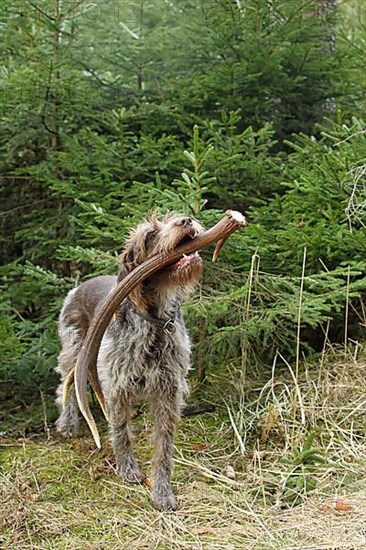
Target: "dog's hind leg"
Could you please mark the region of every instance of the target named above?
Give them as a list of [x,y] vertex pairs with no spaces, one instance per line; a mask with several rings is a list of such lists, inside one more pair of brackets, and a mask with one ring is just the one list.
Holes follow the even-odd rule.
[[[56,403],[60,412],[60,415],[55,424],[57,431],[65,437],[72,437],[77,435],[79,426],[79,411],[74,387],[70,387],[69,391],[65,392],[65,382],[68,372],[75,366],[77,358],[81,345],[81,340],[76,337],[76,330],[70,339],[64,339],[63,346],[58,358],[58,365],[56,369],[61,375],[61,382],[57,389],[57,396]],[[64,403],[64,393],[67,397]]]

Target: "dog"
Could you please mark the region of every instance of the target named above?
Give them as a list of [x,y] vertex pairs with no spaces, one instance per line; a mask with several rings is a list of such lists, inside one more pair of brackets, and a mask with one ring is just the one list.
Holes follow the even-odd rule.
[[[140,483],[145,479],[134,456],[130,423],[133,413],[133,405],[144,399],[148,404],[154,416],[153,498],[156,508],[163,511],[177,510],[177,503],[171,486],[173,442],[184,399],[188,392],[186,377],[190,366],[190,341],[182,318],[181,304],[190,297],[202,277],[203,263],[201,257],[195,253],[158,272],[136,287],[122,303],[104,334],[99,353],[97,366],[98,374],[107,406],[112,445],[117,459],[117,473],[124,481]],[[56,424],[57,430],[65,437],[73,437],[78,433],[79,415],[74,387],[68,394],[66,403],[62,406],[63,385],[68,372],[74,367],[90,323],[116,284],[143,262],[157,253],[170,251],[180,244],[201,234],[204,228],[189,216],[174,214],[160,220],[154,215],[136,227],[131,233],[119,258],[119,276],[98,276],[87,281],[69,292],[62,307],[59,320],[59,334],[62,345],[56,369],[61,375],[61,383],[57,390],[57,403],[61,412]]]

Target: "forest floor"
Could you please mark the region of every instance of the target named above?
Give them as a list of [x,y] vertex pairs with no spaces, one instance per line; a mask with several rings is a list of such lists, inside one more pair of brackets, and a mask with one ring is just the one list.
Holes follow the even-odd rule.
[[[118,549],[267,550],[271,549],[352,550],[366,549],[366,356],[356,357],[339,352],[318,364],[303,366],[297,378],[289,365],[252,378],[246,377],[247,391],[239,402],[242,375],[231,368],[223,381],[213,376],[204,396],[216,405],[215,412],[182,418],[176,440],[173,485],[179,501],[179,510],[174,513],[160,513],[153,508],[150,489],[146,486],[126,485],[116,477],[112,453],[102,419],[98,416],[104,442],[102,450],[96,453],[90,436],[85,428],[80,438],[61,441],[52,426],[56,413],[50,399],[37,399],[35,405],[7,404],[1,440],[0,517],[0,546],[7,549],[113,550]],[[148,474],[152,450],[150,441],[151,418],[143,409],[135,420],[136,452]]]

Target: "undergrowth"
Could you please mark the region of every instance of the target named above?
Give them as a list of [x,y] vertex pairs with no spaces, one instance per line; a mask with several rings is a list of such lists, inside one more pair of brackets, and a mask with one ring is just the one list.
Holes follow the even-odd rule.
[[[324,353],[320,364],[300,364],[298,378],[292,377],[287,364],[274,364],[266,382],[254,375],[244,374],[233,368],[212,376],[204,396],[216,406],[215,412],[181,419],[176,442],[174,483],[180,506],[176,514],[164,514],[154,510],[149,489],[144,486],[126,485],[116,477],[114,459],[104,428],[104,444],[101,453],[94,450],[91,436],[85,431],[80,439],[60,441],[51,426],[56,412],[47,401],[40,406],[44,416],[33,419],[33,431],[24,432],[24,410],[14,414],[12,429],[2,437],[1,497],[3,504],[1,534],[4,547],[11,549],[91,549],[152,548],[167,549],[286,549],[295,548],[328,549],[363,549],[366,545],[366,505],[364,481],[366,475],[365,414],[366,404],[365,355],[357,350]],[[135,420],[136,453],[148,475],[152,450],[150,441],[151,419],[142,409]],[[193,393],[197,396],[201,390],[197,383]]]

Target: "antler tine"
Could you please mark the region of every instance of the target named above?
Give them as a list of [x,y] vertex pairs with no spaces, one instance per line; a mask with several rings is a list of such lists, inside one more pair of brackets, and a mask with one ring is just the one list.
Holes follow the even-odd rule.
[[135,286],[156,272],[180,259],[185,254],[190,254],[206,247],[213,242],[225,240],[236,230],[246,225],[245,217],[240,212],[232,211],[227,211],[225,216],[215,226],[196,238],[166,253],[160,253],[150,258],[136,268],[130,273],[115,287],[91,324],[79,355],[75,369],[75,384],[76,394],[80,410],[85,418],[93,435],[96,445],[100,449],[100,441],[98,431],[90,411],[87,396],[87,384],[88,374],[90,380],[99,382],[97,371],[97,358],[101,341],[104,333],[113,315],[124,299],[128,296]]
[[[88,374],[88,379],[97,398],[102,410],[106,420],[108,421],[108,417],[105,400],[100,383],[98,376],[95,376],[96,372],[90,370]],[[65,379],[63,387],[62,403],[64,407],[68,400],[69,395],[74,384],[75,372],[75,366],[69,372]]]

